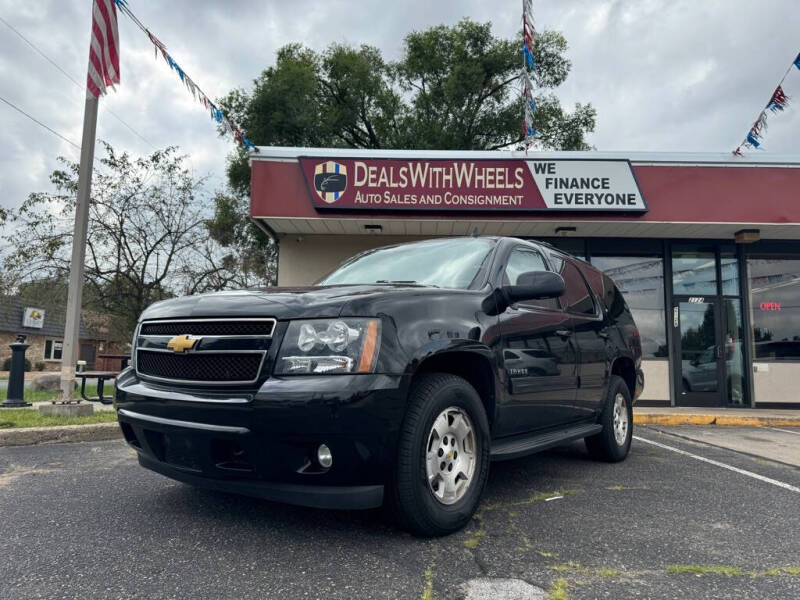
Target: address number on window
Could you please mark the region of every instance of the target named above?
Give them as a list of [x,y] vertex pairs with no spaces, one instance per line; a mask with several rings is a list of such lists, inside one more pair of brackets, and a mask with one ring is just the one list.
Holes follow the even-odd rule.
[[704,297],[690,297],[688,301],[690,302],[688,303],[696,303],[694,304],[704,303],[705,299]]

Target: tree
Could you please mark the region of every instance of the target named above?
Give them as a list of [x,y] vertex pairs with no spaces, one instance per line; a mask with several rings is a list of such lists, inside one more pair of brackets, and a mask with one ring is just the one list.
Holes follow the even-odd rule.
[[[210,237],[203,178],[195,178],[184,166],[185,159],[173,147],[157,151],[146,157],[134,158],[125,153],[117,154],[110,145],[104,143],[105,155],[95,167],[90,209],[85,276],[84,307],[119,316],[130,331],[139,315],[150,303],[179,294],[194,293],[231,287],[246,287],[263,280],[256,269],[241,270],[242,257],[234,249],[225,250]],[[68,274],[79,166],[60,158],[64,168],[54,171],[50,177],[56,192],[32,193],[17,211],[9,212],[6,217],[15,232],[10,250],[4,258],[2,272],[14,274],[16,288],[24,293],[62,290]]]
[[[519,84],[521,65],[521,35],[511,40],[496,38],[491,32],[491,24],[464,19],[455,26],[439,26],[406,35],[403,55],[397,63],[385,62],[378,49],[367,45],[356,48],[333,43],[322,54],[293,43],[278,50],[276,64],[263,71],[250,91],[239,89],[231,92],[220,102],[229,115],[242,126],[249,139],[259,145],[373,148],[402,148],[483,150],[518,146],[522,141],[522,102]],[[596,112],[590,104],[577,104],[572,112],[565,111],[553,91],[567,79],[572,64],[564,57],[568,44],[559,32],[543,31],[535,39],[537,110],[535,114],[539,149],[578,150],[590,149],[584,135],[594,129]],[[228,160],[228,178],[233,191],[245,197],[249,192],[249,169],[245,152],[237,151]]]
[[257,281],[263,284],[274,284],[277,280],[277,249],[271,238],[249,219],[249,206],[247,198],[237,194],[218,191],[214,197],[214,217],[205,223],[211,239],[227,250],[226,259],[230,263],[225,270],[228,272],[236,271],[242,281],[251,282]]

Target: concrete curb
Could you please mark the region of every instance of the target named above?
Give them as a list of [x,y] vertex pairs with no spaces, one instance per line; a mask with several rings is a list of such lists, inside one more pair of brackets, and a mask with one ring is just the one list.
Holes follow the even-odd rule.
[[122,438],[119,424],[115,422],[94,424],[45,427],[17,428],[0,430],[0,447],[29,445],[43,443],[56,443],[97,441]]
[[763,416],[725,415],[710,413],[691,413],[687,414],[679,413],[637,413],[634,408],[634,424],[641,425],[658,425],[669,426],[692,425],[707,425],[753,427],[773,426],[794,427],[800,427],[800,414],[796,417],[782,417],[765,415]]

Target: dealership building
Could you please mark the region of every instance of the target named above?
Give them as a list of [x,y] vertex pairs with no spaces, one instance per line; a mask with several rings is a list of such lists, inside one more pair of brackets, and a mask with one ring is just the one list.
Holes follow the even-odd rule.
[[800,221],[800,159],[762,154],[746,157],[712,154],[561,152],[552,153],[358,150],[261,147],[251,158],[251,217],[279,243],[278,285],[287,286],[309,285],[355,253],[375,247],[421,239],[478,234],[510,236],[543,241],[586,260],[611,276],[623,292],[640,329],[644,354],[645,389],[641,402],[653,405],[691,406],[800,407]]

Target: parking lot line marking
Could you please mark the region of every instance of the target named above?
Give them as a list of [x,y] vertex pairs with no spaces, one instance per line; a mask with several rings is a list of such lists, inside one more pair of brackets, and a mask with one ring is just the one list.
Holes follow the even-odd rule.
[[795,431],[784,429],[773,427],[769,427],[769,429],[792,434],[796,435],[800,435],[800,431]]
[[631,436],[636,440],[678,453],[718,467],[724,468],[743,475],[783,488],[796,493],[800,493],[800,488],[787,483],[783,482],[749,471],[718,461],[700,456],[675,447],[664,444],[643,438],[639,436]]

